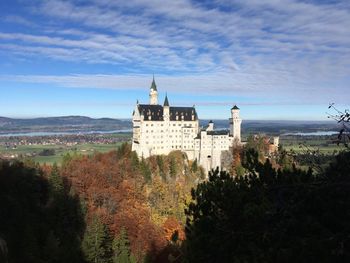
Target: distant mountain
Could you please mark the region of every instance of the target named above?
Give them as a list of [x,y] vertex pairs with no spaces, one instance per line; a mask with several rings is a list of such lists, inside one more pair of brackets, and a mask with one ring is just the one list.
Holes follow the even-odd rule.
[[[126,130],[132,130],[132,123],[131,119],[119,120],[121,119],[103,118],[93,118],[82,116],[62,116],[60,117],[53,117],[26,119],[17,119],[4,117],[0,117],[0,134],[15,133],[38,132],[80,132],[103,131]],[[242,125],[242,133],[247,134],[266,133],[272,135],[295,132],[337,131],[340,128],[336,122],[326,121],[294,121],[248,120],[243,120]],[[229,120],[213,120],[216,129],[229,129]],[[200,126],[205,127],[210,120],[200,120]]]
[[122,130],[131,129],[132,124],[130,120],[123,120],[108,118],[98,118],[98,119],[82,116],[62,116],[60,117],[49,117],[26,119],[18,119],[12,118],[0,117],[0,134],[7,133],[32,132],[48,131],[52,132],[63,131],[91,131],[96,130],[103,131],[118,130]]
[[[242,134],[249,134],[266,133],[272,135],[278,135],[286,133],[301,132],[306,132],[329,131],[336,131],[340,129],[338,122],[326,121],[301,121],[279,120],[242,120]],[[229,120],[213,120],[216,129],[229,129]],[[200,120],[200,126],[204,127],[208,124],[209,120]]]

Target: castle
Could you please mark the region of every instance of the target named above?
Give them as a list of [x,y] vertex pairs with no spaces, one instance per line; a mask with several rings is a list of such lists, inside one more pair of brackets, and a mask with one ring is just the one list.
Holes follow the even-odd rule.
[[158,104],[158,93],[155,81],[153,77],[149,95],[149,104],[141,104],[137,101],[132,117],[133,127],[132,150],[137,152],[137,156],[146,158],[152,155],[168,154],[172,151],[179,150],[187,154],[188,159],[195,160],[207,171],[217,167],[221,168],[223,163],[222,156],[224,152],[229,150],[234,143],[241,144],[241,119],[239,115],[240,110],[236,105],[231,109],[230,130],[214,130],[214,124],[211,120],[206,128],[201,128],[195,107],[174,107],[170,105],[167,95],[162,106]]

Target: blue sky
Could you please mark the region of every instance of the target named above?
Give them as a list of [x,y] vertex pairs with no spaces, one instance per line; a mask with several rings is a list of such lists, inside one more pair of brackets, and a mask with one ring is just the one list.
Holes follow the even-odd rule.
[[348,108],[350,99],[350,1],[244,0],[223,0],[201,1],[179,0],[174,1],[156,0],[130,0],[126,1],[110,0],[1,0],[0,5],[0,116],[21,117],[80,115],[96,117],[129,118],[137,99],[144,103],[148,103],[148,92],[154,73],[161,103],[167,91],[170,105],[196,106],[200,118],[229,118],[229,109],[235,104],[239,105],[243,119],[325,120],[328,104],[333,102],[341,109]]

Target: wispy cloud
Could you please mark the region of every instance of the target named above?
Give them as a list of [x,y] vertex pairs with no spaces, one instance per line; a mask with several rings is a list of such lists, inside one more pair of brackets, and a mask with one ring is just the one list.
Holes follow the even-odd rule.
[[[247,74],[238,73],[234,75],[225,73],[217,74],[205,74],[173,76],[163,75],[157,75],[156,78],[160,93],[170,92],[174,94],[187,94],[192,96],[197,94],[213,96],[210,102],[202,102],[214,105],[224,105],[222,101],[216,101],[215,96],[227,96],[232,98],[231,103],[239,103],[245,105],[256,105],[262,103],[265,105],[276,105],[321,104],[327,104],[331,101],[336,101],[339,103],[345,103],[349,100],[346,95],[346,89],[333,89],[326,86],[321,86],[309,87],[307,83],[297,83],[288,81],[289,75],[281,75],[275,78],[271,78],[264,76],[269,74],[268,70],[258,73],[257,71],[253,78]],[[75,88],[110,89],[124,91],[136,90],[146,94],[148,90],[150,82],[150,76],[142,74],[134,75],[107,75],[103,74],[89,75],[76,74],[74,75],[5,75],[0,76],[0,81],[24,83],[49,84],[58,87]],[[247,97],[250,101],[238,101],[233,99],[242,96]]]
[[21,25],[29,27],[36,27],[37,25],[29,20],[17,15],[5,15],[1,20],[5,22],[10,23]]
[[[297,101],[302,97],[308,101],[314,96],[317,101],[324,101],[326,92],[341,100],[349,99],[349,95],[345,91],[350,80],[350,6],[345,0],[322,4],[317,1],[277,0],[232,0],[198,1],[182,0],[174,1],[152,0],[131,0],[125,1],[103,0],[75,1],[48,0],[37,1],[30,6],[31,15],[51,20],[43,29],[32,32],[0,31],[0,46],[2,50],[21,57],[40,56],[53,60],[92,64],[117,65],[123,75],[70,75],[67,71],[65,76],[16,76],[16,81],[50,83],[67,87],[138,89],[145,86],[149,79],[144,73],[160,72],[161,76],[157,77],[159,83],[171,92],[203,92],[209,94],[249,94],[268,98],[268,94]],[[8,16],[6,20],[29,25],[31,22],[18,16]],[[134,71],[134,75],[126,74]]]

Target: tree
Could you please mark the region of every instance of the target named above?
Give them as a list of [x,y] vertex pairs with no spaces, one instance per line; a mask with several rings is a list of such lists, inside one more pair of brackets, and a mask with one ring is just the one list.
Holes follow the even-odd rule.
[[[8,262],[82,262],[80,238],[84,227],[79,201],[68,194],[64,189],[58,194],[53,194],[51,189],[58,189],[53,187],[41,169],[31,164],[15,161],[8,162],[0,160],[0,234],[8,248]],[[59,179],[57,171],[54,167],[52,174],[57,179]]]
[[338,109],[334,106],[334,103],[331,103],[328,108],[328,109],[332,109],[334,113],[330,114],[329,112],[328,114],[328,118],[334,119],[339,125],[340,123],[341,128],[338,135],[337,142],[338,146],[341,142],[345,147],[349,148],[350,136],[350,111],[347,109],[343,111],[342,111]]
[[49,180],[50,190],[51,194],[56,195],[62,195],[64,191],[64,186],[62,177],[60,175],[58,167],[56,163],[54,163],[52,167],[51,172],[49,176]]
[[110,262],[111,256],[111,240],[108,229],[103,223],[98,216],[94,216],[91,223],[88,226],[84,235],[84,238],[82,243],[82,247],[84,255],[87,261],[93,263],[99,263]]
[[120,233],[113,241],[113,249],[114,253],[113,260],[114,263],[136,263],[136,261],[135,257],[131,254],[130,249],[130,244],[125,227],[121,227]]
[[152,179],[152,174],[148,164],[147,163],[144,159],[145,158],[142,158],[140,166],[140,169],[146,183],[150,183]]
[[196,173],[198,170],[198,163],[196,158],[192,163],[191,168],[191,172]]
[[251,151],[246,161],[248,175],[241,177],[232,177],[225,172],[216,170],[210,173],[208,181],[199,184],[196,189],[192,189],[192,201],[187,208],[186,239],[184,247],[186,262],[345,262],[350,260],[350,152],[342,153],[337,159],[324,173],[316,176],[312,174],[311,170],[307,171],[298,170],[294,165],[291,169],[274,169],[268,159],[265,163],[257,162],[258,154]]
[[175,157],[171,156],[170,158],[169,169],[170,173],[170,177],[174,179],[175,178],[176,178],[177,171],[177,167]]
[[159,174],[163,180],[166,180],[165,168],[164,163],[163,156],[159,155],[156,156],[157,165],[159,170]]

